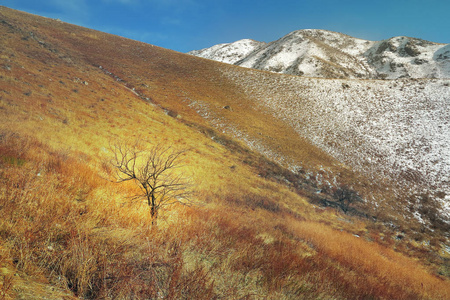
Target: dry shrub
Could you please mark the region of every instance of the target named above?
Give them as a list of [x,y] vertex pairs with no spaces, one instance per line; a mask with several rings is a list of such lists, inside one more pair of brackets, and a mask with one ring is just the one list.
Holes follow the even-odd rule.
[[13,284],[13,276],[10,274],[0,274],[0,299],[3,300],[14,299]]
[[0,160],[0,164],[4,163],[15,164],[21,164],[24,162],[25,156],[30,147],[30,143],[28,139],[23,139],[16,133],[6,130],[0,130],[0,153],[3,160]]
[[[412,299],[424,297],[443,299],[447,298],[450,292],[448,281],[436,277],[432,275],[414,261],[376,243],[371,243],[343,232],[339,232],[319,223],[307,222],[296,223],[290,223],[294,234],[310,242],[320,254],[331,259],[340,265],[346,272],[339,272],[344,281],[349,287],[353,286],[355,295],[359,297],[372,295],[377,298],[404,299]],[[348,276],[353,272],[366,278],[363,282],[356,277]]]
[[3,300],[15,299],[16,295],[14,289],[13,290],[14,284],[14,278],[12,270],[11,272],[12,267],[10,261],[9,263],[7,255],[7,250],[2,246],[1,237],[4,233],[0,233],[0,299]]
[[68,243],[59,263],[57,271],[63,276],[65,283],[69,289],[73,291],[76,295],[87,298],[95,298],[101,289],[102,261],[106,258],[102,257],[106,254],[101,253],[102,246],[97,244],[88,237],[77,234],[69,239]]
[[188,252],[191,257],[195,253],[195,261],[207,268],[215,280],[214,288],[217,293],[227,298],[238,299],[251,299],[264,296],[278,298],[284,292],[297,295],[305,293],[309,295],[318,295],[314,292],[303,290],[299,293],[297,283],[304,282],[299,276],[311,268],[299,254],[296,244],[288,240],[274,238],[272,242],[265,240],[251,223],[252,221],[242,216],[237,212],[224,211],[220,208],[216,210],[207,210],[194,212],[196,216],[188,230],[190,236]]
[[[18,270],[29,275],[46,274],[52,283],[70,290],[77,296],[89,299],[102,298],[157,298],[162,296],[167,299],[214,299],[213,285],[206,270],[200,267],[191,269],[185,268],[179,243],[180,237],[179,232],[173,232],[169,229],[150,229],[150,223],[137,226],[138,221],[130,219],[138,215],[133,207],[120,207],[110,202],[107,208],[98,206],[104,204],[91,197],[101,185],[99,179],[89,167],[64,152],[41,149],[33,149],[32,155],[26,152],[20,153],[15,150],[15,146],[0,144],[9,154],[24,157],[28,162],[22,165],[8,163],[0,168],[1,191],[0,196],[0,240],[9,250],[8,256]],[[116,234],[118,228],[122,228],[127,234]],[[9,285],[3,284],[2,291],[5,295]],[[15,136],[20,146],[20,140],[26,138]],[[102,234],[96,233],[100,228],[104,228]]]
[[298,275],[302,272],[304,272],[304,262],[298,254],[294,245],[287,241],[280,241],[278,240],[271,244],[252,244],[235,262],[235,267],[239,267],[241,272],[243,268],[245,273],[257,270],[261,273],[261,282],[269,292],[275,292],[279,291],[285,286],[292,282],[288,279],[294,279],[298,281]]
[[216,298],[213,288],[213,284],[207,272],[202,267],[196,267],[194,270],[183,272],[183,259],[180,251],[177,246],[172,248],[171,254],[174,260],[171,266],[168,282],[167,293],[164,298],[167,299],[212,299]]
[[[446,298],[448,294],[448,282],[432,276],[414,262],[384,247],[332,229],[327,225],[295,219],[273,199],[258,191],[237,191],[226,196],[227,205],[200,209],[174,208],[172,221],[165,221],[153,228],[137,206],[117,204],[109,199],[121,193],[110,184],[100,179],[83,161],[64,152],[52,150],[21,137],[15,136],[16,142],[9,145],[0,144],[0,149],[13,157],[20,157],[25,163],[2,163],[0,170],[0,240],[6,249],[8,258],[19,271],[30,275],[43,274],[54,284],[69,290],[77,296],[89,299],[100,298],[124,299],[161,298],[169,299],[260,298],[301,298],[306,299],[329,298],[382,298],[387,299]],[[31,146],[23,153],[14,148],[24,144]],[[1,289],[11,291],[4,283]]]

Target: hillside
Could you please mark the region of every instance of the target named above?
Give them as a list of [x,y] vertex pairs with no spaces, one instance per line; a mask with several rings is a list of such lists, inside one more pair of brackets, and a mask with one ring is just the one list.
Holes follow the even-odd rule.
[[264,46],[265,43],[247,39],[244,39],[233,43],[225,44],[219,44],[209,48],[200,50],[192,50],[189,54],[226,63],[234,64],[243,59],[251,53]]
[[[348,133],[345,126],[335,128],[336,119],[316,128],[330,116],[323,101],[304,114],[298,114],[308,103],[293,92],[301,92],[311,97],[326,83],[331,92],[359,84],[390,96],[388,83],[339,81],[312,80],[248,69],[203,59],[69,24],[0,7],[0,215],[0,298],[9,299],[273,299],[364,298],[387,299],[448,299],[450,295],[447,226],[439,212],[440,207],[434,194],[421,199],[416,207],[401,195],[394,195],[392,190],[401,191],[411,181],[397,182],[393,176],[371,176],[379,171],[374,166],[369,172],[357,167],[359,148],[353,148],[347,153],[356,159],[342,159],[344,147],[332,146]],[[143,148],[157,144],[187,151],[177,172],[191,178],[195,204],[189,206],[173,205],[161,210],[157,224],[152,224],[147,203],[135,199],[140,189],[131,181],[118,184],[111,161],[114,155],[111,144],[117,142],[133,144],[138,139]],[[359,202],[346,207],[339,203],[339,193],[344,191],[358,196]],[[445,81],[427,81],[424,93],[431,89],[447,95]],[[432,126],[442,120],[437,107],[430,116]],[[436,129],[435,137],[444,136],[449,124],[440,124]],[[440,163],[433,171],[433,181],[447,165]],[[427,142],[440,149],[446,149],[436,138]],[[406,88],[405,96],[421,85],[410,83]],[[288,109],[291,102],[300,108],[294,113]],[[335,107],[350,109],[339,101]],[[447,102],[436,99],[435,107]],[[378,108],[382,99],[372,102]],[[419,212],[420,218],[409,217]],[[366,151],[380,151],[374,147]]]
[[[415,38],[403,37],[395,37],[385,40],[376,42],[359,39],[340,33],[323,30],[306,29],[292,32],[281,38],[268,44],[253,42],[253,52],[246,48],[240,51],[242,41],[226,44],[217,45],[210,48],[188,52],[189,54],[245,67],[287,74],[300,75],[309,77],[332,78],[390,79],[405,78],[450,78],[450,58],[448,54],[448,45],[434,43]],[[230,56],[237,59],[229,60]],[[216,52],[219,46],[221,52]]]
[[[370,179],[371,184],[378,184],[388,181],[393,185],[388,197],[400,197],[427,193],[442,204],[442,214],[448,222],[450,215],[450,187],[449,183],[450,165],[450,150],[448,142],[450,135],[450,125],[448,117],[450,93],[450,80],[424,80],[372,81],[304,79],[292,76],[274,77],[267,73],[249,71],[247,76],[230,70],[225,74],[246,90],[248,95],[255,98],[260,105],[271,110],[276,117],[289,123],[295,131],[334,157]],[[291,169],[301,168],[297,161],[289,163]],[[324,169],[329,177],[334,177],[333,170]],[[422,219],[416,211],[411,211],[417,219]],[[368,193],[373,195],[373,189]]]

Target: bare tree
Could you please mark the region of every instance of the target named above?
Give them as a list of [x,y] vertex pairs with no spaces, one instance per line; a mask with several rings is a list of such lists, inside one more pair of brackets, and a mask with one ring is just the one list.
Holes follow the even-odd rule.
[[333,189],[333,196],[337,201],[338,204],[345,213],[347,213],[349,209],[351,204],[358,202],[362,202],[362,200],[358,193],[346,185],[340,185],[340,186]]
[[161,145],[152,145],[150,148],[142,150],[138,141],[131,146],[123,143],[116,143],[109,145],[112,151],[114,156],[111,162],[116,169],[117,173],[117,182],[134,181],[140,188],[142,193],[135,198],[144,198],[149,206],[153,225],[155,223],[160,209],[165,206],[177,203],[187,205],[191,203],[191,185],[187,177],[174,170],[182,166],[180,160],[187,150],[175,150],[170,147],[165,147]]

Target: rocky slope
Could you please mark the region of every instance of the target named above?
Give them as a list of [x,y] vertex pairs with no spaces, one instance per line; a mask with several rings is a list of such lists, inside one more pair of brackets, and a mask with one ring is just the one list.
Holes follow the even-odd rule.
[[[407,213],[421,222],[426,216],[417,212],[420,210],[414,195],[428,194],[440,203],[441,215],[450,220],[450,195],[449,174],[450,150],[448,143],[450,132],[448,115],[450,94],[450,80],[445,78],[433,79],[429,77],[450,77],[450,46],[404,37],[398,37],[378,42],[365,41],[338,33],[320,30],[304,30],[294,32],[273,43],[255,46],[255,50],[239,61],[234,51],[235,61],[230,63],[250,68],[315,77],[332,77],[341,79],[306,78],[289,76],[277,76],[273,74],[251,70],[244,71],[232,69],[224,73],[263,109],[269,109],[276,118],[289,124],[300,136],[304,137],[333,157],[368,177],[372,184],[381,186],[387,181],[391,182],[390,197],[407,198],[409,205],[416,207]],[[265,147],[256,139],[247,136],[220,118],[214,122],[211,111],[202,113],[222,130],[244,141],[255,149],[277,161],[288,165],[293,170],[304,167],[296,159],[277,152],[274,147]],[[221,45],[222,59],[228,49],[238,49],[241,43]],[[317,179],[321,183],[332,182],[336,172],[327,171],[329,179]],[[373,198],[373,206],[378,207],[382,198],[368,192]],[[202,55],[214,57],[214,53],[205,48]],[[373,80],[375,79],[398,79],[394,81]],[[354,80],[355,77],[372,80]]]
[[[17,12],[0,6],[0,189],[0,294],[2,299],[121,299],[148,298],[187,299],[240,298],[289,299],[450,299],[448,258],[450,254],[448,224],[443,224],[429,198],[401,199],[414,189],[426,189],[443,203],[450,203],[449,168],[449,119],[450,79],[405,79],[392,81],[309,78],[279,74],[238,67],[199,58],[54,20]],[[146,204],[133,197],[138,186],[115,184],[114,170],[108,162],[114,155],[110,145],[116,141],[133,142],[139,139],[145,145],[157,144],[188,150],[177,173],[192,176],[195,200],[200,204],[191,207],[167,206],[153,226]],[[356,202],[349,210],[337,202],[345,194]],[[437,57],[445,59],[446,51],[440,51]]]
[[292,32],[278,40],[267,44],[248,40],[243,40],[228,44],[217,45],[206,49],[188,52],[189,54],[245,67],[281,73],[312,77],[337,78],[386,79],[407,78],[450,78],[450,50],[449,45],[430,42],[415,38],[403,37],[395,37],[385,40],[376,42],[359,39],[343,34],[324,30],[316,30],[306,29]]
[[[410,205],[418,205],[413,195],[428,194],[441,204],[441,213],[449,222],[450,218],[450,147],[448,142],[450,135],[450,122],[448,112],[450,108],[450,79],[400,79],[393,81],[369,80],[355,80],[303,78],[290,76],[274,77],[269,73],[252,71],[251,76],[244,76],[234,71],[230,71],[225,74],[254,98],[259,105],[272,111],[273,115],[291,125],[294,130],[340,161],[371,178],[371,184],[380,185],[387,180],[393,184],[389,189],[392,197],[402,197],[410,194]],[[416,209],[410,211],[420,222],[424,217]],[[380,201],[376,200],[374,206],[380,205]],[[299,166],[291,165],[290,169],[295,169]],[[270,93],[276,89],[277,93]]]
[[198,50],[191,51],[190,54],[197,56],[214,60],[226,63],[233,64],[245,58],[251,53],[267,44],[265,43],[252,40],[248,39],[243,39],[233,43],[229,43],[219,44],[206,49]]

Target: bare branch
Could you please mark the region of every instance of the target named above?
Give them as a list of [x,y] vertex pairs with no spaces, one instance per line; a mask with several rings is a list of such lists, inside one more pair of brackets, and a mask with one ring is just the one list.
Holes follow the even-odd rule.
[[130,146],[124,143],[118,143],[110,144],[110,148],[113,154],[111,164],[115,167],[117,180],[118,183],[132,180],[139,186],[142,192],[141,197],[146,199],[150,209],[151,217],[156,220],[159,208],[177,203],[185,205],[191,204],[191,198],[192,194],[190,181],[183,175],[174,171],[176,169],[181,167],[180,160],[187,150],[176,151],[170,147],[165,147],[160,144],[154,145],[146,150],[138,150],[142,147],[136,142]]

